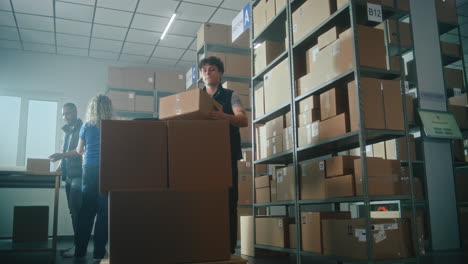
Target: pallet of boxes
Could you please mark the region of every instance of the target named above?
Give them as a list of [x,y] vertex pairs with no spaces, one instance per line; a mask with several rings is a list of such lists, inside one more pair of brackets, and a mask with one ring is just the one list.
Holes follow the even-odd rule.
[[228,121],[208,120],[208,113],[221,106],[199,89],[194,89],[160,99],[160,121],[103,121],[101,135],[101,165],[100,192],[109,194],[109,255],[111,264],[126,263],[184,263],[231,260],[230,248],[228,202],[228,189],[232,184],[229,136],[229,125]]

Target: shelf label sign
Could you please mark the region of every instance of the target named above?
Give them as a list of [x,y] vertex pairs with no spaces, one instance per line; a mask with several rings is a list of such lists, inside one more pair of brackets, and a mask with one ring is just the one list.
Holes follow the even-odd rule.
[[424,131],[427,137],[441,138],[450,139],[462,139],[462,135],[460,130],[452,113],[435,111],[423,110],[419,110],[419,114],[424,128]]
[[249,1],[247,4],[242,10],[232,21],[232,41],[234,41],[246,30],[250,27],[251,23],[251,15],[250,17],[251,9],[251,5]]
[[188,71],[186,74],[186,89],[188,89],[196,80],[196,75],[197,77],[196,70],[196,65],[192,65],[192,66]]
[[382,13],[382,9],[380,5],[373,4],[371,3],[367,3],[367,12],[368,20],[370,21],[379,22],[379,23],[383,22]]

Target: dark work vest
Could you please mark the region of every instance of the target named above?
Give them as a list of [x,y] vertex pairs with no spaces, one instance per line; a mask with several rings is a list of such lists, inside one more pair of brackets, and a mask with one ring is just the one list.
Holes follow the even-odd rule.
[[[219,85],[217,90],[212,97],[215,100],[223,106],[223,112],[230,115],[234,115],[232,108],[231,100],[233,92],[234,91],[226,89]],[[242,159],[241,140],[239,128],[230,124],[230,134],[231,156],[231,160],[238,160]],[[206,92],[206,86],[202,90]]]

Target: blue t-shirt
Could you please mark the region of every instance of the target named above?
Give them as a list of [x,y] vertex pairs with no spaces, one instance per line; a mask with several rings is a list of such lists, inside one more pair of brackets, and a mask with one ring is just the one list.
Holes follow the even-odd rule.
[[100,151],[100,132],[98,127],[87,122],[80,128],[80,139],[84,141],[86,149],[83,161],[83,166],[92,166],[99,165]]

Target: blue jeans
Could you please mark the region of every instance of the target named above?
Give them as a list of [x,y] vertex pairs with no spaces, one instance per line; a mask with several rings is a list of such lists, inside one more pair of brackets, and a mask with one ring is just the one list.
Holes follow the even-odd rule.
[[77,228],[78,216],[81,205],[82,200],[81,191],[81,177],[76,177],[78,178],[67,179],[66,182],[65,186],[66,194],[68,205],[72,221],[73,231],[75,235]]
[[93,227],[95,216],[96,220],[94,231],[94,250],[93,254],[94,258],[104,258],[106,251],[106,246],[108,239],[108,194],[99,194],[99,166],[83,166],[82,189],[82,203],[78,217],[76,236],[76,244],[75,257],[81,257],[85,256]]

